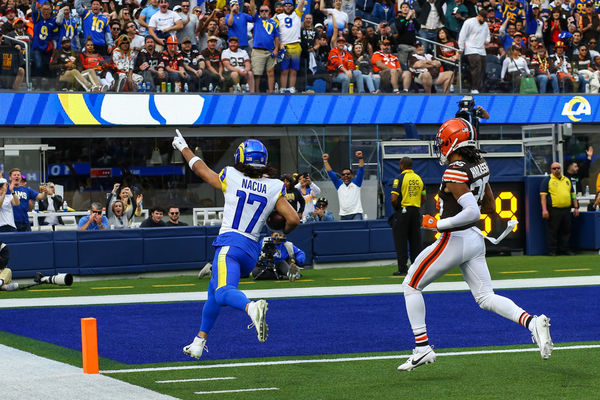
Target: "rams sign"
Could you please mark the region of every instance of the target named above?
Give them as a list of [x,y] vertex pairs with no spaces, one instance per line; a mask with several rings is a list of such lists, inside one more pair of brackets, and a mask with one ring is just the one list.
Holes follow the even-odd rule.
[[562,112],[561,114],[568,117],[571,121],[576,122],[581,121],[583,115],[591,116],[592,114],[591,106],[587,99],[581,96],[575,96],[563,106]]

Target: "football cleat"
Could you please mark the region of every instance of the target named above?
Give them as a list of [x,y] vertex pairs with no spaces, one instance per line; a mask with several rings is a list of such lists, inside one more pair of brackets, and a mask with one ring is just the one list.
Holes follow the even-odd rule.
[[544,359],[548,359],[552,353],[553,347],[553,343],[551,339],[550,332],[550,318],[549,318],[542,314],[542,315],[534,317],[531,323],[533,327],[532,331],[532,341],[537,344],[540,350],[541,356]]
[[196,335],[193,342],[183,348],[183,352],[196,359],[200,359],[204,351],[208,352],[206,345],[206,339],[201,338]]
[[256,328],[258,340],[261,342],[265,342],[268,336],[268,326],[266,322],[266,313],[268,309],[268,303],[264,300],[260,300],[255,302],[251,302],[248,308],[248,313],[251,318],[252,322],[248,327],[249,330],[253,327]]
[[432,363],[436,361],[436,355],[431,346],[427,346],[427,349],[424,351],[420,351],[416,348],[413,350],[413,354],[408,358],[406,362],[400,365],[397,369],[403,371],[410,371],[422,365]]
[[209,262],[202,268],[198,275],[198,279],[202,279],[206,276],[209,276],[209,278],[212,274],[212,263]]

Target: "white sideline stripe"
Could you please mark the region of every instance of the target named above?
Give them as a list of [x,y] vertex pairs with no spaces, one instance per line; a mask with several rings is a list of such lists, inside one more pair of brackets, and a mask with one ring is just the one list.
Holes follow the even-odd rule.
[[[55,297],[16,299],[6,299],[0,300],[0,308],[88,305],[145,303],[196,301],[206,301],[208,292],[201,292],[164,293],[148,294],[116,295],[89,296]],[[249,298],[287,298],[321,296],[365,295],[380,294],[402,294],[402,286],[400,282],[396,284],[322,287],[242,290]],[[591,286],[600,285],[600,275],[596,276],[561,277],[547,278],[511,279],[492,281],[494,289],[537,288],[546,287]],[[469,291],[468,285],[463,281],[457,282],[435,282],[426,287],[425,292]]]
[[3,400],[41,399],[48,400],[82,399],[105,400],[123,399],[132,400],[176,400],[176,398],[159,393],[107,376],[99,374],[84,374],[81,368],[45,358],[0,344],[0,381],[2,385],[0,397]]
[[[132,369],[108,370],[99,371],[102,373],[110,374],[123,373],[148,372],[201,369],[265,366],[317,363],[327,363],[346,362],[375,360],[398,359],[408,358],[411,355],[390,355],[387,356],[351,357],[320,359],[309,359],[291,360],[273,361],[257,362],[237,363],[187,366],[163,367]],[[531,352],[539,352],[539,348],[519,348],[517,349],[507,349],[487,350],[467,351],[436,353],[436,356],[457,356],[508,353]],[[585,349],[600,348],[600,345],[575,345],[571,346],[555,347],[554,350],[568,350]]]
[[270,388],[251,388],[245,389],[229,390],[207,391],[195,392],[195,394],[211,394],[230,393],[244,392],[261,391],[276,390],[280,390],[280,389],[276,387],[272,387]]
[[167,380],[163,380],[155,381],[155,383],[174,383],[195,382],[215,381],[222,380],[231,380],[238,379],[235,377],[215,377],[211,378],[197,378],[189,379]]

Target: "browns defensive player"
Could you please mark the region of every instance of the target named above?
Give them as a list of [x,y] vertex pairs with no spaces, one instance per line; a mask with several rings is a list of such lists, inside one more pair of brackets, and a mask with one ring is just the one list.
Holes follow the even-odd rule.
[[436,230],[442,233],[439,239],[420,253],[410,268],[403,284],[407,312],[415,339],[416,347],[407,361],[398,367],[399,370],[409,371],[421,365],[434,362],[437,357],[429,344],[425,320],[426,311],[422,290],[433,281],[458,265],[476,301],[481,308],[494,312],[526,327],[531,331],[533,341],[538,345],[543,359],[549,358],[553,348],[549,330],[549,318],[544,315],[532,316],[509,299],[494,293],[490,275],[485,258],[485,246],[483,236],[474,227],[480,219],[480,207],[485,211],[493,207],[493,193],[488,182],[490,174],[489,166],[477,148],[476,131],[468,121],[460,118],[452,118],[441,126],[436,136],[434,146],[442,164],[449,164],[443,176],[439,191],[441,219],[438,221],[430,215],[424,215],[422,226],[427,229]]

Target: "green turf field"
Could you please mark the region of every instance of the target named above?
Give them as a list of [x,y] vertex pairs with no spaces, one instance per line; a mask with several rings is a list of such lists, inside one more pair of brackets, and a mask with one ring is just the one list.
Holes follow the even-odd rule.
[[[395,368],[407,358],[409,352],[393,353],[343,354],[322,356],[286,357],[216,361],[194,361],[173,363],[129,365],[106,359],[100,359],[100,368],[106,375],[181,399],[215,398],[230,399],[525,399],[600,399],[600,342],[557,343],[550,360],[542,360],[535,345],[475,348],[437,349],[437,362],[409,372],[399,372]],[[160,278],[117,279],[76,282],[69,288],[46,285],[26,291],[0,293],[0,300],[9,298],[87,296],[102,295],[206,291],[208,279],[198,280],[195,275]],[[600,258],[594,254],[566,257],[491,257],[488,261],[493,280],[600,275]],[[391,276],[395,266],[305,270],[303,279],[293,283],[287,282],[241,280],[240,289],[399,284],[403,278]],[[72,365],[82,366],[81,352],[0,331],[0,343]],[[462,281],[458,268],[439,281]],[[290,332],[290,343],[295,340]]]

